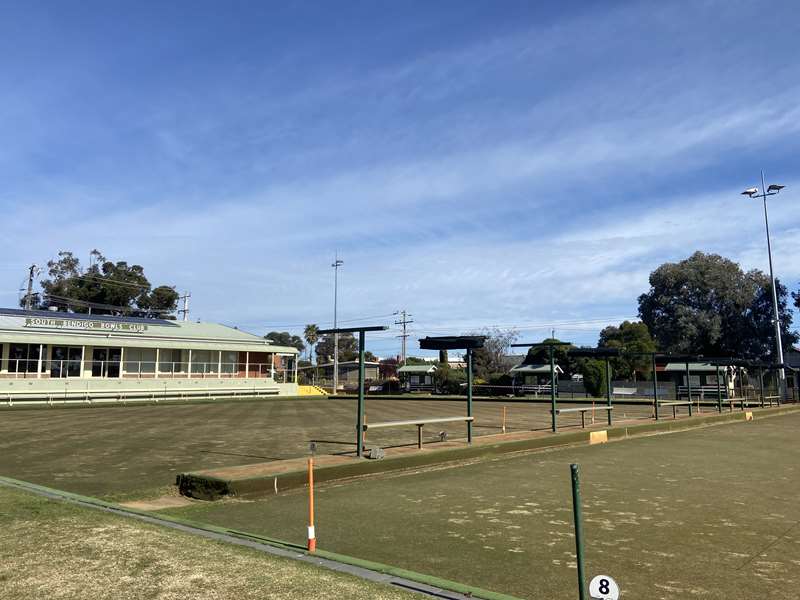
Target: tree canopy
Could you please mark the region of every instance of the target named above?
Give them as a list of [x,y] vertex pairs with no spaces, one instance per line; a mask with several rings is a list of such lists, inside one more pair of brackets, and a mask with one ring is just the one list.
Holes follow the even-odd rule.
[[308,345],[309,353],[309,360],[312,361],[312,354],[314,346],[317,342],[319,338],[319,329],[318,325],[314,324],[307,324],[304,329],[303,336]]
[[[659,348],[667,352],[700,354],[710,356],[730,355],[748,358],[766,358],[774,354],[774,329],[772,323],[771,286],[769,277],[759,270],[743,271],[737,263],[718,255],[698,252],[678,263],[664,263],[650,274],[650,290],[639,297],[639,315],[657,341]],[[798,337],[791,329],[792,315],[787,306],[788,294],[786,288],[778,282],[777,289],[783,343],[787,346],[797,341]]]
[[[339,333],[339,361],[350,361],[358,359],[358,345],[357,341],[352,333]],[[325,334],[320,339],[315,348],[316,353],[318,358],[318,362],[332,362],[334,355],[334,334]],[[365,351],[365,360],[373,362],[377,361],[377,357],[371,351]]]
[[270,340],[277,345],[294,347],[301,352],[305,349],[305,345],[301,337],[289,333],[285,331],[283,332],[271,331],[263,337]]
[[469,335],[482,335],[486,337],[483,347],[473,350],[473,369],[476,377],[488,381],[494,376],[504,375],[508,370],[508,366],[503,359],[510,352],[510,345],[518,339],[519,335],[515,329],[502,330],[497,328],[487,328]]
[[113,262],[106,259],[99,250],[94,250],[90,253],[91,265],[83,270],[78,259],[71,251],[58,252],[58,259],[47,262],[48,277],[39,282],[43,292],[34,294],[32,305],[40,309],[56,308],[81,313],[168,317],[176,308],[179,296],[174,287],[163,285],[153,288],[140,265],[130,265],[124,261]]
[[620,357],[611,360],[611,364],[615,373],[625,377],[636,378],[637,373],[645,379],[652,370],[652,362],[651,357],[645,354],[656,352],[656,343],[652,338],[646,324],[642,322],[631,322],[626,320],[618,326],[608,326],[601,331],[599,336],[598,347],[619,349],[622,353]]

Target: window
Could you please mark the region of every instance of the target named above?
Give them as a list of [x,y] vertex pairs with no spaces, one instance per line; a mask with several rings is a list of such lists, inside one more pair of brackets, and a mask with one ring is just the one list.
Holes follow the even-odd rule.
[[50,365],[50,376],[54,378],[71,377],[81,377],[81,362],[83,351],[81,347],[54,346],[52,349]]
[[[46,353],[46,346],[41,346],[37,344],[10,344],[9,350],[8,371],[14,373],[36,373],[38,369],[40,354],[40,349]],[[45,365],[42,365],[43,370]]]
[[123,371],[126,375],[135,375],[139,374],[150,375],[154,375],[155,371],[155,357],[156,353],[155,349],[141,348],[125,348]]
[[175,349],[161,349],[159,352],[159,373],[170,374],[183,371],[183,365],[181,365],[181,350]]
[[216,372],[217,368],[217,362],[212,360],[211,351],[203,350],[196,350],[192,352],[192,359],[191,370],[193,374]]
[[120,375],[120,370],[121,348],[94,348],[92,360],[92,377],[107,378],[118,378]]

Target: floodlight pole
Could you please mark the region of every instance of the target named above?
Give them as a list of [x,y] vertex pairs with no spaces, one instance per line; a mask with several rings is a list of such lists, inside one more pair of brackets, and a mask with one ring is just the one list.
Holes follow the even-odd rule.
[[775,361],[779,368],[778,392],[779,398],[779,404],[785,390],[785,371],[783,367],[784,359],[782,346],[780,318],[777,295],[776,283],[774,275],[769,228],[767,202],[767,197],[778,193],[783,186],[775,186],[776,191],[769,191],[765,184],[765,179],[763,169],[761,175],[762,188],[760,195],[755,188],[754,188],[743,193],[753,198],[761,198],[763,201],[769,265],[770,277],[772,292],[772,298],[774,317],[776,348],[777,355]]
[[[334,330],[337,330],[338,326],[338,268],[343,264],[342,260],[338,259],[338,252],[335,256],[335,262],[331,265],[335,271],[334,304]],[[339,335],[338,332],[334,334],[334,346],[333,391],[334,396],[338,393],[338,381],[339,377],[338,366],[338,358],[339,354],[338,350],[339,342]]]

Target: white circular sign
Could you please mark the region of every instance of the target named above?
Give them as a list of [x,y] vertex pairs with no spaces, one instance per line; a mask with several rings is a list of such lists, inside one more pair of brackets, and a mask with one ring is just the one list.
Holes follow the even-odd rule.
[[604,575],[598,575],[592,579],[589,585],[589,593],[591,598],[601,600],[618,600],[620,594],[618,585],[610,576]]

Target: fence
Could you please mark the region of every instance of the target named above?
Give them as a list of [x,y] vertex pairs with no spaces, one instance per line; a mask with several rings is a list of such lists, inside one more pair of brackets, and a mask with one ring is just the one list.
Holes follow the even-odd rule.
[[0,378],[26,379],[57,378],[83,378],[88,370],[93,378],[149,379],[154,378],[168,379],[241,378],[271,378],[277,383],[295,383],[295,369],[277,368],[268,363],[183,362],[128,361],[124,360],[68,360],[7,359],[7,371],[0,373]]

